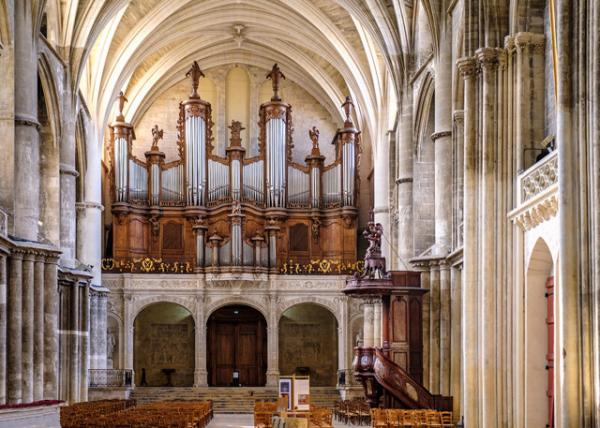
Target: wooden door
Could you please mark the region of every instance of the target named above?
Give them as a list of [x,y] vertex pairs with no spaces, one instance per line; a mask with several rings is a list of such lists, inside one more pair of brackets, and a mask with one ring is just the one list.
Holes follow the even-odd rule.
[[210,386],[231,386],[234,370],[239,372],[239,383],[243,386],[264,386],[266,379],[266,324],[261,314],[253,310],[249,311],[237,309],[234,317],[228,307],[226,310],[212,314],[208,324],[208,377]]
[[546,284],[547,316],[546,318],[547,330],[547,343],[548,343],[546,355],[547,378],[548,390],[547,388],[548,406],[548,413],[549,427],[554,427],[554,277],[548,277]]

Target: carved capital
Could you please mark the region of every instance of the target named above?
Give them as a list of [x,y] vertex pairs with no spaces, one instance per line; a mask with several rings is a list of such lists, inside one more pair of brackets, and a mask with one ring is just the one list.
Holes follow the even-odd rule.
[[477,50],[476,55],[481,67],[484,72],[494,71],[498,65],[498,51],[494,48],[482,48]]
[[533,52],[537,54],[543,53],[545,48],[545,38],[544,34],[533,33],[525,32],[519,32],[514,37],[514,43],[519,53],[522,53],[525,49],[529,49]]
[[473,57],[465,57],[457,60],[457,64],[459,72],[460,72],[464,79],[475,76],[478,70],[477,65],[477,60]]

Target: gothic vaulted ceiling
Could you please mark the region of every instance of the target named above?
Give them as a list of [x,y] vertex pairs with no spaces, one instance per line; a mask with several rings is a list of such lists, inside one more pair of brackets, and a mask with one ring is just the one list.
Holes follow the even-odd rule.
[[93,117],[102,129],[112,116],[115,97],[123,89],[129,100],[125,113],[127,120],[138,118],[159,94],[182,79],[194,59],[205,69],[235,63],[250,65],[268,69],[276,61],[289,78],[303,87],[336,117],[340,117],[340,105],[347,94],[351,94],[357,105],[359,123],[372,139],[376,138],[391,95],[397,93],[404,67],[401,46],[408,43],[408,31],[405,24],[412,13],[410,2],[390,0],[100,0],[59,1],[46,2],[49,42],[66,50],[62,54],[70,59],[74,85],[79,88]]

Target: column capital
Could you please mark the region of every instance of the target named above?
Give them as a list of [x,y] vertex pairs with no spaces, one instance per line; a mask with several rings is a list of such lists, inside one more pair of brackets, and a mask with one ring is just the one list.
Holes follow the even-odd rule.
[[477,59],[481,67],[484,72],[493,71],[497,68],[498,64],[498,51],[494,48],[484,47],[486,48],[479,48],[476,52]]
[[459,71],[465,80],[466,79],[472,77],[477,73],[478,69],[477,65],[477,61],[475,57],[462,57],[464,58],[459,58],[456,62]]
[[545,48],[545,35],[543,34],[527,32],[519,32],[514,35],[514,45],[520,53],[527,48],[531,49],[535,53],[543,53]]

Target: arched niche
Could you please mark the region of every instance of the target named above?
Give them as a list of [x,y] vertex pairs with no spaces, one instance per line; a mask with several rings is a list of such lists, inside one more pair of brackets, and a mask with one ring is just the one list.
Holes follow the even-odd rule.
[[544,240],[540,238],[535,244],[527,265],[525,289],[525,386],[525,396],[526,426],[546,426],[549,422],[550,407],[548,392],[553,389],[553,375],[552,364],[548,362],[548,357],[554,355],[554,334],[553,323],[549,326],[548,321],[553,321],[554,306],[553,289],[549,288],[549,281],[554,281],[554,265],[550,249]]
[[[134,360],[135,382],[137,386],[192,386],[194,381],[194,372],[195,326],[193,316],[189,310],[178,304],[167,302],[159,302],[145,307],[136,317],[134,323]],[[163,369],[174,369],[170,377],[170,385]]]
[[[207,355],[208,385],[213,386],[228,386],[238,384],[242,386],[264,386],[266,382],[267,356],[267,325],[265,317],[255,308],[245,305],[234,304],[220,307],[211,313],[207,321]],[[236,381],[234,378],[234,372],[240,373]]]
[[310,375],[311,386],[335,386],[337,381],[338,359],[338,326],[335,315],[325,307],[314,303],[300,303],[286,309],[279,320],[279,370],[282,375],[303,374]]

